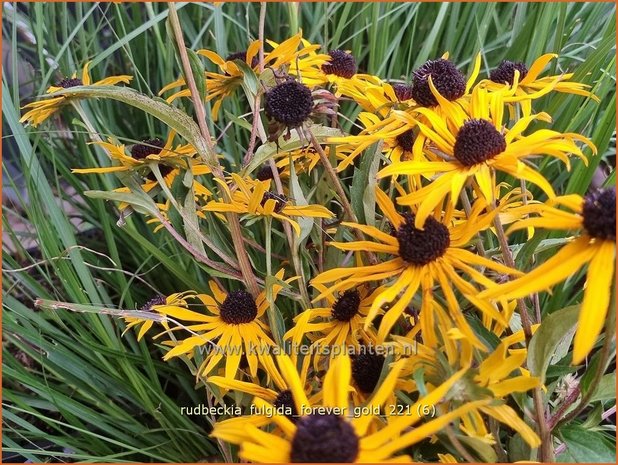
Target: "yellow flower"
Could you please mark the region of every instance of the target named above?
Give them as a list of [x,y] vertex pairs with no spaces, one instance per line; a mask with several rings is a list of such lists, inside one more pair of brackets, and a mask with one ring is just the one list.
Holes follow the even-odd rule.
[[71,99],[65,95],[53,97],[53,93],[63,89],[79,86],[87,86],[91,85],[98,86],[114,85],[120,83],[129,83],[133,78],[127,75],[111,76],[92,83],[88,68],[91,62],[87,62],[83,67],[81,79],[74,73],[72,77],[63,79],[56,86],[51,86],[47,89],[47,93],[52,95],[26,105],[22,108],[29,110],[21,116],[20,122],[29,122],[34,128],[46,120]]
[[426,149],[444,155],[445,161],[411,162],[394,163],[377,174],[379,178],[398,174],[433,176],[431,183],[407,195],[397,198],[398,203],[404,205],[419,205],[415,225],[420,228],[432,210],[450,194],[451,203],[455,205],[466,182],[471,178],[489,205],[495,201],[495,171],[500,171],[535,184],[551,197],[555,196],[552,186],[537,170],[523,162],[533,156],[546,155],[558,158],[570,168],[568,154],[575,154],[587,163],[586,157],[574,141],[579,141],[588,145],[596,154],[596,149],[590,140],[576,133],[562,133],[546,129],[539,130],[527,136],[522,134],[533,120],[550,121],[549,115],[542,113],[522,118],[509,128],[503,128],[504,106],[501,93],[488,94],[486,89],[476,88],[471,98],[470,106],[467,112],[457,105],[444,101],[442,107],[447,109],[444,120],[432,110],[420,108],[416,110],[430,121],[430,127],[404,113],[396,114],[411,127],[417,126],[433,146]]
[[430,60],[415,71],[412,85],[384,83],[377,78],[355,89],[350,85],[342,88],[342,93],[352,98],[368,112],[360,113],[359,118],[365,127],[359,135],[328,138],[330,143],[341,144],[349,144],[354,148],[344,163],[343,168],[364,150],[378,141],[385,141],[385,151],[391,151],[390,158],[394,161],[409,159],[416,161],[424,161],[438,159],[434,154],[423,150],[427,137],[409,121],[427,123],[424,111],[429,111],[442,117],[454,107],[464,109],[469,106],[470,92],[480,68],[480,53],[476,58],[473,71],[468,79],[449,61],[447,53],[437,60]]
[[290,65],[289,74],[296,76],[308,87],[322,86],[330,84],[335,86],[335,96],[345,95],[344,88],[351,87],[355,89],[361,88],[368,83],[373,82],[377,79],[375,76],[357,73],[357,66],[355,58],[350,51],[342,50],[332,50],[325,54],[317,54],[316,47],[307,41],[303,40],[304,47],[313,49],[306,56],[296,61],[292,61]]
[[[616,246],[616,195],[615,186],[592,192],[583,197],[574,194],[556,198],[546,204],[533,204],[521,207],[522,213],[535,213],[539,216],[521,220],[513,225],[509,231],[530,227],[536,227],[554,230],[580,230],[579,236],[574,238],[557,253],[539,266],[513,281],[487,289],[481,293],[480,298],[521,298],[533,293],[548,290],[554,285],[563,281],[589,263],[583,299],[574,341],[573,356],[573,364],[580,364],[592,349],[603,327],[610,302],[611,287],[614,282]],[[567,207],[572,213],[558,208],[554,205]]]
[[[388,261],[374,265],[332,269],[319,274],[311,283],[318,284],[334,283],[317,298],[321,298],[328,293],[352,288],[363,283],[388,279],[395,279],[392,285],[376,296],[365,322],[366,330],[384,303],[394,302],[383,317],[378,332],[378,342],[384,341],[390,330],[420,289],[422,294],[422,302],[420,312],[420,323],[424,339],[431,340],[436,338],[433,322],[432,302],[433,288],[437,283],[443,292],[450,311],[458,326],[479,347],[483,346],[466,321],[454,292],[457,288],[468,301],[472,303],[490,318],[505,324],[503,315],[487,301],[477,297],[478,290],[470,281],[476,282],[485,288],[495,284],[475,269],[475,265],[506,274],[519,275],[518,271],[465,250],[465,246],[476,233],[489,227],[495,213],[481,214],[487,205],[482,201],[476,201],[468,218],[463,221],[455,221],[452,208],[440,217],[428,216],[424,230],[415,227],[415,213],[399,214],[391,201],[383,191],[376,189],[376,201],[392,226],[393,234],[386,233],[375,227],[353,223],[342,224],[357,229],[373,239],[372,241],[340,242],[330,242],[332,246],[344,251],[370,251],[395,256]],[[462,278],[456,271],[458,270],[469,276],[468,280]]]
[[299,236],[301,232],[300,225],[289,217],[306,217],[329,218],[334,215],[327,209],[319,205],[295,205],[285,197],[267,190],[271,180],[262,181],[242,178],[233,172],[232,177],[236,188],[233,192],[223,181],[215,179],[223,189],[227,192],[230,203],[223,201],[212,201],[203,206],[203,211],[218,212],[232,212],[240,214],[248,214],[256,216],[266,216],[275,218],[281,221],[289,222]]
[[[251,377],[257,376],[258,361],[268,352],[264,346],[273,347],[276,345],[267,333],[269,327],[262,321],[262,317],[270,305],[264,289],[255,300],[248,292],[241,290],[226,293],[214,281],[210,281],[212,296],[205,294],[197,294],[193,297],[200,302],[207,313],[200,313],[188,309],[186,305],[170,305],[158,306],[154,309],[167,317],[176,326],[172,330],[187,330],[193,334],[182,341],[171,341],[167,344],[174,346],[164,355],[164,360],[183,355],[193,357],[197,348],[202,348],[204,359],[198,370],[198,376],[208,376],[223,359],[225,363],[225,378],[234,379],[239,376],[239,368],[242,355],[246,357]],[[273,284],[271,292],[273,302],[282,288],[282,284]],[[283,269],[275,275],[279,280],[283,279]],[[289,278],[285,282],[289,282],[296,278]]]
[[[173,140],[176,134],[175,131],[171,130],[165,143],[161,140],[157,138],[144,140],[131,146],[130,155],[126,153],[125,144],[115,144],[112,138],[108,138],[108,142],[93,142],[105,149],[113,161],[118,164],[108,167],[102,167],[79,169],[73,169],[71,172],[81,174],[100,173],[121,172],[141,168],[147,166],[153,162],[162,163],[160,166],[161,173],[164,177],[172,171],[175,166],[181,166],[185,165],[182,161],[197,154],[195,149],[191,144],[180,145],[172,149]],[[200,174],[210,172],[206,166],[202,166],[199,170]],[[154,177],[154,174],[147,177]]]
[[[315,358],[316,367],[323,354],[324,348],[330,352],[331,358],[336,355],[336,350],[332,350],[333,347],[342,347],[358,349],[363,343],[374,344],[376,339],[374,328],[364,329],[364,323],[374,298],[384,290],[379,288],[371,292],[364,286],[357,289],[350,289],[340,294],[336,300],[332,294],[326,293],[325,298],[329,306],[309,309],[305,310],[294,319],[294,327],[285,334],[284,339],[291,339],[292,347],[299,347],[304,336],[308,335],[313,342],[311,347],[316,347],[318,352]],[[328,290],[322,285],[316,285],[317,289],[322,292]],[[296,360],[295,353],[291,359]]]
[[[293,400],[300,417],[292,421],[284,415],[273,414],[272,420],[279,429],[272,432],[262,431],[258,426],[263,419],[251,417],[235,418],[214,425],[213,436],[240,446],[239,456],[245,460],[264,463],[319,462],[370,462],[374,463],[409,462],[411,458],[405,455],[395,455],[398,451],[417,443],[433,435],[450,423],[476,407],[483,405],[485,401],[473,402],[414,427],[423,417],[417,414],[422,405],[433,405],[438,403],[464,373],[458,373],[415,403],[405,408],[410,414],[392,417],[384,424],[376,413],[386,402],[393,390],[404,362],[394,364],[384,381],[366,405],[368,414],[352,416],[348,397],[352,369],[350,359],[346,354],[334,360],[324,379],[321,405],[312,405],[307,397],[302,383],[291,360],[287,356],[281,355],[277,359],[283,376],[290,387]],[[256,407],[273,411],[273,405],[257,397],[253,401]]]
[[586,84],[570,81],[574,73],[564,73],[560,75],[542,77],[538,77],[553,58],[558,58],[557,54],[548,53],[538,57],[529,68],[523,63],[503,60],[498,67],[491,71],[488,79],[481,81],[479,85],[493,91],[498,91],[504,88],[505,84],[510,86],[514,94],[512,101],[527,101],[539,98],[551,91],[574,94],[585,96],[599,102],[598,98],[588,90],[590,86]]
[[123,334],[127,332],[130,328],[141,326],[138,333],[137,339],[139,342],[150,329],[151,329],[155,322],[159,321],[166,330],[170,330],[167,321],[160,319],[160,315],[155,314],[158,305],[186,305],[186,293],[177,293],[166,297],[164,296],[158,296],[151,299],[144,304],[139,310],[141,312],[146,312],[153,313],[153,319],[137,317],[125,317],[124,320],[127,324],[126,328]]
[[[367,135],[338,137],[330,138],[329,142],[336,143],[337,157],[340,160],[337,166],[337,171],[342,171],[348,167],[361,153],[375,143],[382,142],[381,150],[384,155],[394,163],[407,160],[422,161],[428,161],[422,150],[423,140],[416,137],[414,129],[402,128],[383,136],[381,131],[379,135],[375,134]],[[366,129],[378,127],[381,123],[380,119],[373,113],[361,112],[357,118]],[[396,123],[397,127],[401,128],[400,124]]]
[[[197,50],[197,54],[205,57],[218,66],[220,72],[205,72],[206,85],[207,91],[206,101],[215,100],[212,110],[212,117],[216,122],[222,101],[233,93],[243,83],[244,71],[233,61],[238,60],[242,61],[255,72],[259,71],[258,53],[261,43],[257,40],[250,44],[246,51],[237,52],[225,58],[210,50]],[[298,33],[280,44],[270,43],[274,48],[270,51],[264,53],[264,67],[276,70],[290,64],[317,49],[320,45],[313,45],[298,49],[302,39],[302,34]],[[159,93],[161,95],[171,89],[186,86],[184,78],[179,79],[163,87]],[[189,88],[183,88],[167,98],[168,103],[178,98],[190,96]]]
[[[292,419],[298,416],[298,412],[292,398],[292,393],[290,385],[277,366],[272,355],[268,354],[260,358],[261,366],[265,371],[268,379],[273,385],[275,389],[270,389],[257,379],[253,382],[249,382],[232,379],[221,376],[210,376],[206,381],[225,390],[231,390],[246,393],[259,398],[277,407],[281,406],[289,409],[289,413],[288,418]],[[310,358],[306,357],[303,363],[303,367],[299,373],[299,379],[301,386],[307,386],[309,389],[305,388],[305,392],[309,393],[311,387],[307,385],[307,375]],[[317,402],[322,393],[318,393],[314,399],[312,399],[312,403]]]
[[[482,414],[492,417],[518,432],[531,447],[537,447],[541,444],[539,437],[519,416],[515,410],[507,404],[506,397],[516,393],[526,392],[540,386],[540,379],[530,376],[530,372],[521,366],[527,361],[527,352],[525,348],[512,348],[513,345],[523,343],[525,339],[523,330],[518,331],[507,337],[503,337],[495,349],[488,355],[475,353],[472,341],[465,335],[454,329],[455,321],[439,306],[435,306],[437,331],[441,342],[433,347],[418,343],[411,334],[404,337],[395,337],[397,344],[401,347],[412,345],[416,348],[414,355],[406,360],[406,365],[402,371],[402,377],[409,377],[418,370],[422,370],[426,381],[435,384],[450,376],[453,370],[462,370],[467,371],[451,400],[454,405],[465,404],[472,401],[483,399],[492,401],[463,415],[460,429],[469,435],[489,444],[493,444],[500,439],[492,436],[485,423]],[[532,329],[533,333],[538,329],[539,325],[533,325]],[[475,354],[482,358],[476,359]]]

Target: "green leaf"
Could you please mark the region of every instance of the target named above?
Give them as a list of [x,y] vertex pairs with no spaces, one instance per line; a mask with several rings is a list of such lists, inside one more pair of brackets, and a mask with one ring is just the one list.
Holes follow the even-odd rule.
[[609,400],[615,402],[616,396],[616,372],[610,374],[604,375],[601,379],[595,391],[590,400],[590,402],[603,401]]
[[508,441],[508,445],[507,449],[509,461],[512,462],[524,461],[528,461],[532,460],[532,452],[530,447],[522,437],[519,433],[515,433]]
[[134,210],[140,213],[148,215],[154,215],[157,211],[156,205],[149,196],[140,195],[134,192],[127,193],[100,191],[89,190],[84,192],[85,195],[91,198],[97,198],[106,200],[110,200],[118,202],[124,202],[132,206]]
[[579,313],[580,306],[576,305],[559,310],[544,318],[540,326],[531,340],[528,352],[528,366],[532,375],[540,378],[543,384],[545,380],[545,374],[550,362],[554,356],[556,349],[562,340],[566,338],[570,340],[573,336],[575,327]]
[[567,425],[560,429],[559,435],[565,443],[567,448],[565,452],[556,457],[558,462],[595,463],[616,463],[616,452],[615,445],[609,440],[602,433],[585,429],[579,425]]
[[375,189],[377,185],[376,176],[379,166],[382,142],[378,142],[365,151],[362,156],[359,169],[355,169],[352,185],[350,189],[350,195],[352,207],[360,222],[365,222],[369,225],[375,225]]
[[[293,201],[295,205],[303,206],[308,204],[298,180],[293,163],[290,163],[290,173],[289,186]],[[314,219],[310,217],[301,217],[303,216],[295,218],[299,225],[301,230],[300,237],[299,236],[294,244],[301,244],[304,239],[310,234],[314,224]]]
[[471,449],[476,456],[484,463],[495,463],[497,460],[497,456],[492,446],[480,438],[471,437],[460,434],[456,434],[457,437],[461,443],[465,445],[469,449]]
[[191,68],[197,89],[203,101],[206,97],[206,90],[205,69],[203,64],[201,60],[197,54],[193,50],[186,48]]
[[[286,140],[281,136],[277,142],[269,142],[260,146],[256,151],[251,161],[241,172],[241,176],[245,176],[251,173],[266,161],[273,157],[276,153],[291,151],[305,146],[306,141],[300,139],[297,132],[293,131],[290,138]],[[335,128],[331,128],[320,125],[313,125],[310,129],[318,142],[322,144],[326,142],[327,138],[331,137],[342,136],[341,130]]]
[[160,99],[153,99],[130,88],[115,86],[77,86],[66,89],[62,89],[48,96],[55,96],[64,95],[70,98],[102,98],[116,100],[135,107],[150,114],[161,121],[174,130],[192,145],[203,159],[211,168],[219,165],[215,155],[211,150],[206,141],[201,135],[199,128],[190,116]]

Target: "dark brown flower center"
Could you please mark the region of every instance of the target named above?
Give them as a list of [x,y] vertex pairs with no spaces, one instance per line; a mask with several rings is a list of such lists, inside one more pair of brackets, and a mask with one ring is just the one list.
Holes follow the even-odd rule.
[[413,85],[412,92],[414,100],[421,106],[430,107],[439,105],[429,86],[429,77],[431,76],[432,81],[437,91],[445,98],[450,101],[456,100],[465,94],[466,80],[464,75],[457,69],[453,63],[445,59],[440,59],[436,60],[429,60],[419,68],[413,72]]
[[496,156],[506,150],[506,142],[504,137],[490,121],[482,119],[472,119],[465,122],[458,132],[454,146],[454,157],[465,166],[471,166],[488,160]]
[[396,136],[397,145],[407,152],[412,152],[413,146],[415,139],[414,130],[410,129]]
[[385,357],[376,353],[369,346],[362,347],[358,354],[352,355],[352,377],[359,389],[364,393],[368,394],[373,392],[380,378],[381,372],[385,361]]
[[[247,51],[246,50],[242,51],[241,51],[230,54],[226,59],[226,61],[229,61],[240,60],[246,63]],[[255,68],[258,64],[259,60],[257,56],[254,56],[251,61],[251,68]]]
[[293,80],[289,80],[277,85],[267,92],[265,96],[265,109],[267,116],[282,124],[291,127],[299,127],[309,116],[313,108],[313,102],[311,90],[302,84]]
[[333,74],[337,76],[349,79],[356,74],[356,62],[353,55],[342,50],[333,50],[329,52],[331,59],[332,60],[322,65],[322,71],[326,74]]
[[616,188],[614,186],[606,188],[602,188],[588,194],[584,197],[583,212],[583,225],[589,235],[595,238],[602,240],[615,241],[616,237]]
[[333,306],[331,312],[331,316],[335,319],[344,322],[351,320],[358,312],[361,300],[359,292],[355,289],[348,290],[341,294]]
[[229,293],[224,301],[219,308],[221,318],[225,323],[235,325],[252,322],[257,316],[258,311],[256,303],[251,294],[242,290],[238,290]]
[[162,305],[166,303],[166,297],[161,295],[153,298],[147,301],[143,306],[138,309],[141,311],[145,311],[147,312],[152,311],[152,307],[156,305]]
[[421,266],[425,265],[443,256],[450,244],[450,234],[447,227],[432,217],[428,217],[425,222],[423,231],[414,227],[415,215],[409,213],[403,215],[405,220],[399,227],[396,232],[396,237],[399,244],[399,254],[402,259],[411,264]]
[[151,139],[144,139],[138,144],[133,145],[130,151],[133,158],[140,160],[145,158],[150,155],[156,155],[160,153],[164,147],[164,143],[161,139],[157,138]]
[[292,411],[291,415],[286,415],[287,418],[295,424],[298,420],[298,412],[294,403],[292,392],[289,390],[282,390],[278,395],[273,404],[275,408],[283,407],[287,410]]
[[395,95],[399,101],[405,101],[413,98],[412,86],[405,84],[397,83],[392,85]]
[[[257,171],[256,175],[256,179],[263,181],[271,179],[273,179],[273,173],[271,168],[269,164],[265,164]],[[279,171],[279,169],[276,170]]]
[[78,78],[65,78],[58,82],[56,86],[59,87],[66,88],[64,89],[69,88],[77,86],[82,86],[83,84],[82,80]]
[[292,440],[290,459],[292,463],[350,463],[356,460],[359,450],[359,439],[352,426],[339,415],[328,414],[324,415],[312,414],[307,416],[300,418],[296,425],[296,432]]
[[513,84],[516,70],[519,71],[519,78],[520,82],[527,74],[528,70],[525,64],[521,62],[516,62],[505,60],[503,60],[498,67],[490,72],[490,80],[497,83],[507,83],[511,86]]
[[273,192],[267,191],[263,195],[261,202],[263,208],[268,200],[274,200],[275,204],[274,213],[280,213],[282,209],[286,206],[287,202],[287,198],[285,195],[281,195]]

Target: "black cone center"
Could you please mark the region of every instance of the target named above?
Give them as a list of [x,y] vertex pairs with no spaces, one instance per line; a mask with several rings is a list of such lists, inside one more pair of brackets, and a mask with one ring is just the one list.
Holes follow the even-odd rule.
[[258,310],[254,299],[250,293],[242,290],[230,292],[224,301],[220,306],[220,316],[223,321],[228,324],[236,324],[251,323],[257,316]]
[[359,449],[359,439],[351,425],[340,416],[331,414],[323,415],[313,414],[300,418],[296,425],[297,429],[291,444],[291,462],[296,463],[349,463],[354,462],[358,455]]
[[405,221],[399,227],[396,233],[396,237],[399,243],[399,254],[402,259],[411,264],[420,266],[425,265],[435,260],[444,255],[450,244],[450,234],[447,227],[432,217],[428,217],[424,225],[424,230],[417,229],[414,225],[415,219],[415,215],[411,214],[404,214]]

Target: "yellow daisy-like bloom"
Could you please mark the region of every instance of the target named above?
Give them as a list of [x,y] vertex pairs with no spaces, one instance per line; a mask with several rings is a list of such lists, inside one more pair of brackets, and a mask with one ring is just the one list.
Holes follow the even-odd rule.
[[[200,301],[207,313],[199,313],[188,309],[186,305],[167,305],[154,307],[156,311],[179,322],[173,330],[186,330],[194,334],[181,341],[169,341],[173,348],[165,354],[164,360],[183,355],[193,357],[196,349],[203,348],[204,360],[198,369],[198,376],[208,376],[222,360],[225,360],[225,378],[233,379],[239,376],[239,368],[242,356],[246,357],[251,377],[257,377],[258,361],[267,351],[263,346],[274,347],[275,344],[267,333],[269,327],[262,321],[262,317],[270,305],[264,289],[255,300],[248,292],[241,290],[226,293],[212,280],[209,287],[213,295],[197,294],[192,297]],[[274,300],[282,288],[281,284],[273,284],[271,292],[272,300]],[[280,270],[275,276],[279,280],[283,279],[284,270]],[[289,278],[285,282],[289,282],[296,278]]]
[[[504,284],[495,286],[482,292],[479,298],[521,298],[533,293],[548,290],[554,285],[563,281],[589,263],[584,294],[574,341],[573,356],[573,364],[580,364],[592,349],[603,327],[610,302],[611,287],[614,282],[616,246],[616,193],[615,186],[592,192],[583,197],[574,194],[556,198],[546,204],[531,204],[520,208],[522,213],[535,213],[540,216],[521,220],[511,226],[510,231],[531,226],[553,230],[580,230],[580,234],[544,263],[517,279]],[[570,213],[555,206],[563,206],[572,211]]]
[[[165,143],[160,139],[156,138],[152,139],[146,139],[136,144],[132,145],[128,156],[124,144],[115,144],[112,138],[108,138],[108,142],[95,142],[93,143],[104,148],[114,162],[119,163],[114,166],[78,169],[73,169],[72,172],[80,174],[101,173],[106,173],[126,171],[144,167],[153,162],[161,163],[160,168],[161,172],[164,177],[172,171],[174,167],[180,164],[180,161],[193,156],[197,153],[194,147],[190,144],[180,145],[173,149],[172,146],[176,132],[171,130]],[[199,170],[201,175],[209,171],[205,165]]]
[[[382,153],[394,163],[410,160],[419,161],[427,161],[427,157],[423,152],[422,148],[423,140],[415,136],[415,130],[403,128],[386,136],[377,137],[371,136],[353,136],[333,138],[329,141],[336,143],[337,157],[340,160],[337,166],[337,171],[342,171],[352,164],[359,155],[371,145],[382,140]],[[379,117],[371,113],[363,112],[358,115],[359,120],[365,128],[375,127],[381,123]]]
[[[212,376],[207,379],[207,382],[215,385],[225,390],[237,391],[249,394],[284,410],[288,410],[288,418],[298,417],[298,412],[293,401],[291,387],[282,375],[273,358],[270,354],[260,358],[261,366],[265,371],[269,381],[273,384],[275,389],[271,389],[265,386],[258,379],[253,382],[249,382],[232,379],[221,376]],[[306,357],[303,362],[303,366],[299,374],[299,378],[301,386],[306,386],[305,391],[308,395],[311,389],[307,382],[308,367],[310,358]],[[321,394],[319,391],[311,400],[311,404],[319,401]],[[269,419],[265,424],[270,423]]]
[[[468,180],[472,179],[487,202],[491,205],[495,200],[496,170],[538,185],[550,198],[555,196],[552,185],[536,170],[523,162],[530,157],[544,155],[555,157],[561,160],[570,168],[568,154],[574,154],[587,163],[587,159],[574,141],[585,142],[596,154],[596,149],[590,140],[576,133],[564,133],[543,129],[526,136],[521,133],[535,120],[550,121],[549,115],[542,113],[521,118],[510,129],[503,127],[504,104],[502,93],[490,93],[485,89],[476,87],[467,112],[460,106],[444,100],[443,105],[445,119],[430,109],[415,109],[430,121],[430,126],[421,123],[406,113],[395,113],[411,127],[417,126],[434,147],[426,150],[437,151],[446,157],[446,161],[406,162],[392,164],[378,173],[379,178],[400,174],[434,176],[430,184],[397,199],[398,203],[404,205],[419,205],[415,225],[420,228],[433,209],[449,195],[453,205],[457,202],[461,191]],[[436,98],[442,98],[436,93]]]
[[[215,100],[212,110],[212,117],[216,122],[223,99],[231,95],[243,83],[244,71],[233,61],[238,60],[242,61],[255,72],[259,71],[258,55],[261,43],[257,40],[250,44],[246,51],[237,52],[225,58],[210,50],[197,50],[197,54],[205,57],[219,67],[220,73],[212,72],[205,72],[206,85],[207,91],[206,101]],[[299,60],[319,48],[319,45],[307,45],[299,50],[303,34],[299,33],[279,44],[269,42],[274,49],[264,54],[264,68],[271,68],[275,70]],[[187,86],[183,77],[161,88],[159,96],[171,89]],[[190,91],[187,87],[169,96],[166,100],[170,103],[178,98],[190,96]]]
[[[281,179],[289,179],[291,172],[290,166],[292,163],[296,174],[309,173],[317,166],[320,161],[320,157],[316,150],[309,146],[286,152],[278,152],[273,157],[276,161],[276,165],[277,171]],[[273,178],[273,174],[269,163],[265,163],[260,168],[255,171],[255,178],[261,181],[265,181]],[[327,156],[331,148],[327,146],[323,148]],[[284,188],[287,186],[284,184]]]
[[320,292],[326,293],[325,298],[329,306],[306,310],[294,318],[294,327],[285,334],[284,339],[290,339],[293,347],[299,347],[304,336],[308,335],[312,342],[312,346],[318,349],[317,355],[314,359],[316,367],[322,357],[324,349],[328,350],[332,358],[337,355],[336,350],[330,350],[334,347],[342,347],[358,349],[363,343],[374,344],[376,340],[375,332],[372,328],[364,329],[364,322],[375,297],[384,290],[380,288],[370,292],[366,285],[356,289],[350,289],[340,294],[337,299],[331,294],[327,293],[327,288],[322,285],[315,285]]
[[[29,110],[20,118],[20,122],[29,122],[32,126],[36,127],[46,120],[56,112],[69,101],[68,97],[63,95],[55,97],[51,96],[26,105],[22,108]],[[87,62],[83,68],[81,78],[77,78],[77,73],[74,73],[71,78],[66,78],[57,83],[55,86],[50,86],[47,90],[48,95],[60,90],[72,87],[93,85],[98,86],[114,85],[120,83],[124,83],[128,84],[134,77],[127,75],[111,76],[93,83],[88,69],[91,62]]]
[[[140,341],[156,322],[160,322],[163,327],[167,330],[169,330],[168,322],[163,319],[155,318],[150,319],[138,317],[125,317],[124,320],[127,324],[126,328],[123,334],[127,332],[130,328],[139,327],[139,331],[137,336],[137,340]],[[144,304],[139,310],[141,312],[155,312],[159,305],[187,305],[186,297],[187,293],[177,293],[166,297],[162,296],[154,297]]]
[[[350,87],[354,89],[362,88],[368,83],[375,82],[378,78],[371,75],[357,73],[357,66],[355,58],[350,51],[342,50],[332,50],[325,54],[318,54],[314,49],[301,59],[294,61],[290,65],[289,74],[296,76],[308,87],[322,86],[330,84],[334,86],[336,96],[346,95],[344,89]],[[306,48],[315,47],[307,41],[303,39],[303,44]]]
[[294,205],[286,198],[276,193],[268,191],[270,180],[262,181],[242,178],[233,172],[232,177],[236,189],[232,192],[226,183],[218,179],[215,179],[226,192],[231,201],[230,203],[221,200],[208,202],[201,210],[212,212],[232,212],[240,214],[248,214],[256,216],[269,216],[288,223],[293,227],[297,234],[301,234],[300,225],[289,217],[301,217],[330,218],[334,215],[322,205]]
[[[467,374],[462,380],[458,394],[451,399],[455,405],[481,399],[493,399],[489,403],[471,411],[462,417],[460,429],[468,435],[493,445],[498,438],[493,438],[487,427],[482,414],[492,417],[518,432],[531,447],[539,447],[540,440],[536,434],[507,403],[505,398],[515,393],[525,392],[540,386],[540,379],[530,376],[529,371],[522,367],[527,358],[526,348],[511,348],[516,344],[522,344],[525,339],[523,330],[518,331],[507,337],[503,337],[497,347],[488,355],[482,354],[482,360],[475,368],[475,352],[470,340],[455,327],[455,321],[438,304],[434,308],[436,315],[436,325],[439,336],[439,344],[432,348],[418,342],[412,332],[405,337],[394,336],[397,346],[403,347],[414,346],[414,355],[406,360],[406,365],[402,372],[402,377],[410,377],[417,370],[422,369],[425,379],[435,384],[448,377],[453,370],[468,370]],[[532,330],[534,334],[539,325],[533,325]]]
[[[354,415],[349,402],[350,379],[352,372],[350,359],[346,354],[334,360],[324,379],[322,405],[311,405],[295,368],[289,357],[281,355],[277,358],[281,372],[292,392],[292,398],[300,416],[293,421],[284,415],[273,414],[272,419],[282,434],[266,432],[258,428],[254,417],[238,418],[214,424],[213,436],[240,446],[239,456],[244,460],[263,463],[319,462],[340,463],[346,462],[365,463],[411,462],[410,456],[395,454],[400,450],[426,439],[469,411],[486,403],[486,401],[473,402],[412,428],[424,418],[417,414],[423,405],[436,405],[464,373],[459,372],[412,405],[406,407],[407,414],[389,418],[387,423],[380,422],[376,413],[391,395],[405,361],[396,362],[382,384],[366,405],[368,414]],[[256,397],[253,402],[257,408],[275,412],[273,405]]]
[[[387,118],[392,110],[411,111],[420,107],[432,107],[439,111],[443,103],[433,95],[432,87],[441,95],[443,100],[465,104],[469,97],[470,92],[479,74],[481,63],[481,53],[477,54],[470,76],[466,78],[449,59],[448,51],[441,58],[427,61],[412,73],[412,81],[411,85],[399,83],[387,83],[373,76],[369,76],[361,82],[353,81],[341,85],[342,94],[353,99],[366,111],[379,116],[385,120],[383,124],[387,124],[391,120]],[[377,125],[367,130],[372,133],[381,126]]]
[[448,113],[454,104],[463,109],[469,106],[470,92],[479,72],[481,60],[480,53],[476,58],[473,71],[468,79],[448,60],[448,54],[444,54],[441,59],[428,61],[413,73],[414,77],[412,85],[385,83],[379,80],[375,83],[368,83],[354,90],[350,85],[343,91],[369,112],[360,113],[359,118],[365,127],[358,136],[329,137],[328,143],[345,144],[341,149],[349,154],[340,169],[344,168],[373,143],[385,141],[384,150],[393,161],[397,162],[403,158],[414,162],[441,159],[431,152],[424,151],[427,137],[415,128],[416,124],[410,125],[409,120],[429,124],[423,112],[428,110],[443,117],[443,113]]
[[586,84],[570,81],[574,73],[566,73],[559,75],[540,77],[539,76],[552,59],[557,58],[557,54],[548,53],[538,57],[529,68],[523,63],[504,60],[494,69],[490,72],[489,79],[481,81],[479,85],[495,91],[503,89],[506,83],[514,89],[515,97],[523,97],[522,101],[541,97],[551,91],[581,95],[599,101],[597,97],[588,90],[590,86]]
[[[392,226],[393,234],[388,234],[375,227],[353,223],[342,224],[359,230],[375,241],[331,242],[332,246],[345,251],[368,251],[393,255],[392,259],[376,265],[338,268],[323,272],[312,280],[313,284],[335,283],[317,298],[331,292],[349,289],[367,282],[396,278],[392,285],[376,296],[365,322],[366,330],[384,303],[394,302],[384,315],[378,331],[378,343],[383,341],[420,288],[422,295],[420,318],[423,337],[431,343],[436,337],[433,324],[432,297],[434,285],[438,284],[442,290],[451,313],[461,331],[481,348],[482,344],[467,323],[452,288],[458,289],[466,299],[492,319],[505,324],[503,315],[487,301],[477,297],[478,289],[469,280],[485,287],[495,284],[473,267],[478,266],[501,273],[518,275],[522,273],[468,251],[464,247],[476,233],[489,227],[496,211],[482,215],[487,203],[476,201],[466,221],[453,221],[453,209],[448,209],[442,217],[428,216],[424,230],[415,227],[415,213],[399,214],[392,202],[382,190],[376,188],[376,201]],[[465,280],[458,274],[458,270],[468,275],[469,279]]]
[[[72,169],[72,173],[84,174],[122,172],[133,170],[139,170],[141,174],[145,176],[146,180],[141,186],[145,192],[149,192],[159,184],[153,172],[144,172],[152,163],[157,163],[161,174],[167,186],[171,187],[174,180],[180,174],[182,169],[190,169],[193,176],[211,173],[210,167],[192,158],[196,154],[196,150],[191,144],[179,145],[172,149],[176,132],[171,130],[165,143],[157,138],[144,140],[131,146],[128,155],[124,144],[116,144],[110,137],[107,142],[97,142],[93,143],[104,148],[115,164],[110,167],[104,167],[77,169]],[[193,188],[197,201],[210,197],[212,192],[201,183],[194,179]],[[122,187],[112,191],[123,193],[131,192],[128,187]],[[121,202],[119,206],[119,210],[124,210],[128,204]],[[161,211],[167,212],[167,207]]]

